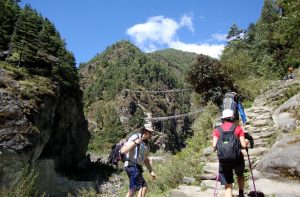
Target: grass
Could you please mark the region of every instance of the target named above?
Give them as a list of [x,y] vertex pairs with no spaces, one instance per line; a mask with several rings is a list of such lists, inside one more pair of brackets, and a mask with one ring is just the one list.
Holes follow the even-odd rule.
[[29,74],[25,68],[19,67],[14,66],[6,62],[0,61],[0,68],[2,68],[8,71],[9,74],[13,76],[15,80],[23,79],[25,78],[29,78]]
[[[28,165],[23,169],[23,170],[22,174],[19,180],[12,188],[7,191],[0,192],[1,197],[2,196],[11,197],[34,197],[38,196],[38,186],[37,182],[38,172],[35,168],[33,168]],[[40,196],[45,196],[44,194]]]
[[[4,75],[4,79],[0,79],[0,87],[5,88],[9,91],[15,95],[22,97],[24,99],[30,100],[31,99],[38,100],[39,95],[49,95],[54,96],[55,94],[54,90],[55,86],[50,78],[45,77],[37,75],[33,75],[28,72],[25,68],[21,67],[17,67],[15,66],[2,61],[0,61],[0,68],[5,69],[6,73],[6,75]],[[8,84],[6,83],[9,81],[14,81],[14,83]]]
[[289,134],[293,135],[300,135],[300,129],[297,129],[295,130]]

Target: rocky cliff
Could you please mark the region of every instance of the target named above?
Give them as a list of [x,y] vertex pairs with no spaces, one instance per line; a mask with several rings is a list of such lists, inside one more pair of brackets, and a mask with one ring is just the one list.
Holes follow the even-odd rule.
[[[80,90],[75,90],[69,91],[54,80],[43,76],[32,75],[25,70],[12,67],[1,63],[0,72],[0,189],[8,189],[19,179],[23,169],[28,164],[34,165],[41,159],[52,159],[55,164],[55,169],[59,171],[74,169],[80,160],[84,158],[87,148],[89,136],[87,128],[87,123],[84,117],[82,109]],[[74,91],[78,92],[75,95]]]

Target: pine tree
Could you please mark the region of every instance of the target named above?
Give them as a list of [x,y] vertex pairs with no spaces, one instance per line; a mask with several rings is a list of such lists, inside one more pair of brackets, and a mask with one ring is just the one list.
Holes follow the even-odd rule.
[[11,60],[13,61],[17,59],[18,63],[19,66],[21,64],[19,63],[24,63],[28,65],[34,62],[35,60],[39,45],[39,41],[38,37],[40,30],[41,32],[42,24],[42,17],[34,10],[28,5],[26,5],[22,11],[17,21],[16,25],[11,41],[11,49],[10,53],[12,56]]
[[226,39],[230,40],[233,39],[240,39],[242,38],[241,35],[243,32],[243,30],[239,28],[236,24],[233,24],[230,28],[230,29],[226,37]]
[[0,11],[1,9],[0,16],[0,51],[5,51],[9,49],[9,45],[11,38],[12,35],[14,31],[15,25],[19,16],[20,9],[16,1],[12,0],[0,0]]
[[51,55],[57,57],[59,49],[61,48],[63,44],[61,39],[53,24],[46,18],[43,22],[42,29],[39,34],[40,48],[41,51],[49,55]]

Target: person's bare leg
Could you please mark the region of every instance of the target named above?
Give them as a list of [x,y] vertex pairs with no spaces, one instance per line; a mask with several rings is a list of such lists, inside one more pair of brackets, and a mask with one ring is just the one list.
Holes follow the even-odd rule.
[[139,190],[138,197],[145,197],[146,195],[147,187],[143,187]]
[[226,184],[225,187],[225,197],[232,197],[232,184]]
[[133,197],[135,192],[135,190],[129,190],[127,194],[126,193],[126,197]]

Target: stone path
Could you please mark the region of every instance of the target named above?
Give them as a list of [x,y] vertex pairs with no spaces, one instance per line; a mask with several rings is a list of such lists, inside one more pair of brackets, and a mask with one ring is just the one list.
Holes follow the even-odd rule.
[[[251,134],[255,141],[255,145],[253,149],[249,149],[249,153],[251,162],[253,164],[256,187],[258,191],[262,191],[267,196],[280,196],[293,197],[300,196],[300,182],[288,182],[271,180],[263,176],[259,171],[255,170],[255,166],[259,163],[264,154],[270,150],[271,146],[275,141],[274,136],[277,136],[278,129],[275,125],[272,119],[272,114],[275,110],[274,103],[282,97],[287,86],[294,84],[299,84],[299,81],[292,81],[290,82],[278,82],[273,86],[276,88],[265,92],[256,98],[252,107],[245,110],[248,120],[248,124],[244,126],[244,130]],[[204,156],[201,161],[205,162],[204,170],[204,174],[200,176],[202,180],[200,187],[195,186],[181,185],[172,191],[171,196],[174,197],[191,197],[196,196],[200,197],[213,196],[216,185],[216,179],[218,168],[217,154],[209,147],[204,150]],[[224,186],[221,186],[218,182],[216,196],[224,196]],[[251,177],[246,184],[248,185],[248,191],[254,191]],[[249,170],[248,159],[245,152],[246,169],[247,167]],[[237,195],[237,189],[235,189],[234,194]]]

